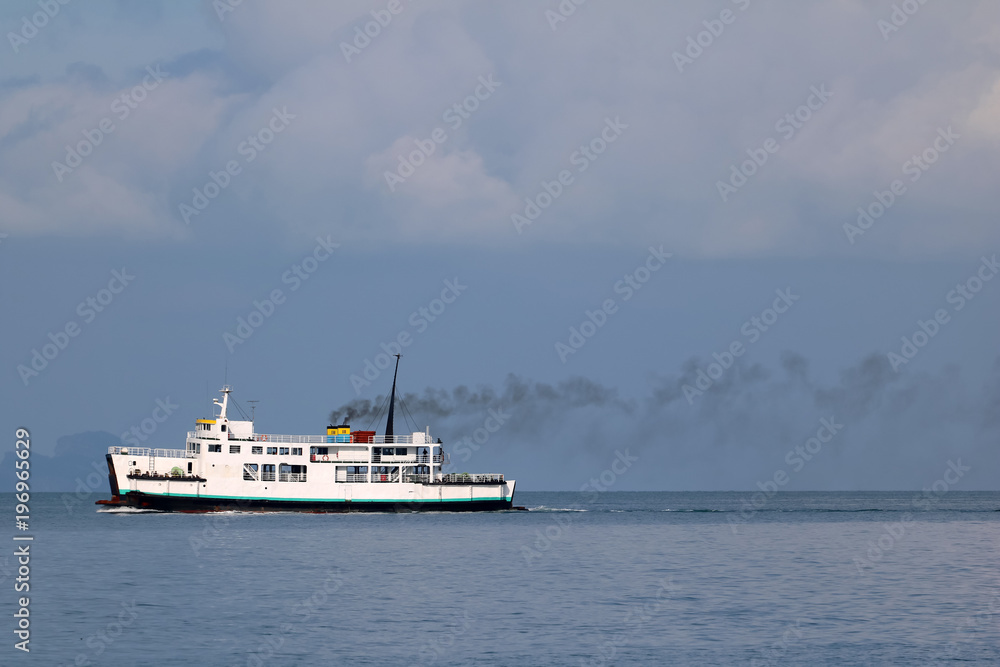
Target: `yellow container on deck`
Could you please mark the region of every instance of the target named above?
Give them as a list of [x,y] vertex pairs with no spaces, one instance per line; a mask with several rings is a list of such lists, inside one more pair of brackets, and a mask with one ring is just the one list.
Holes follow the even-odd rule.
[[350,426],[346,425],[342,425],[340,426],[329,426],[327,430],[327,442],[335,442],[350,443]]

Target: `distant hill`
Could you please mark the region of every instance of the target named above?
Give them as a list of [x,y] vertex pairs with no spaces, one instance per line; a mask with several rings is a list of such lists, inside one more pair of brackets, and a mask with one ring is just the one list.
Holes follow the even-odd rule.
[[[48,456],[33,451],[30,458],[30,487],[33,492],[64,492],[76,500],[66,499],[68,506],[92,505],[97,499],[111,497],[105,456],[109,446],[120,445],[120,437],[104,431],[89,431],[61,437],[57,441],[54,455]],[[0,470],[13,471],[15,454],[10,451],[5,453],[0,464]],[[15,476],[12,472],[2,476],[2,490],[8,492],[14,491]]]

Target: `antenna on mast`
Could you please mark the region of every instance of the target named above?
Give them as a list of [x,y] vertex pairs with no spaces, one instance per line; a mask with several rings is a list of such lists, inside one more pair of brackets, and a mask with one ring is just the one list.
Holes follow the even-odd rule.
[[260,402],[259,400],[248,400],[247,402],[252,405],[251,406],[252,413],[251,415],[251,419],[252,423],[254,421],[255,411],[256,404]]

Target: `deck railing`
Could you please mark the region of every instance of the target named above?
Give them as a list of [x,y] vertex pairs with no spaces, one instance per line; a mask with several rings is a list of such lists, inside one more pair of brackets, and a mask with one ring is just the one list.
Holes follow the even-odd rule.
[[504,475],[491,473],[483,474],[455,473],[446,473],[440,477],[440,481],[447,484],[482,484],[491,483],[504,484]]
[[[290,443],[321,444],[348,444],[352,443],[365,444],[432,444],[425,434],[419,434],[415,443],[413,435],[400,435],[386,436],[382,435],[368,436],[358,436],[352,433],[349,440],[337,440],[338,436],[316,435],[259,434],[254,434],[250,437],[237,437],[228,432],[226,440]],[[187,432],[187,439],[219,440],[218,437],[205,435],[200,431]]]
[[450,455],[434,455],[433,457],[426,455],[418,455],[415,460],[416,463],[420,463],[424,464],[432,462],[435,463],[450,463]]
[[374,463],[415,463],[420,462],[417,456],[412,454],[408,455],[391,455],[377,454],[373,453],[371,461]]
[[287,473],[283,472],[279,474],[279,481],[284,482],[306,482],[307,478],[306,473]]
[[377,435],[364,437],[352,434],[352,441],[358,443],[370,444],[430,444],[425,434],[418,434],[417,442],[415,443],[413,435],[395,435],[391,436]]
[[263,442],[316,444],[327,443],[327,436],[321,435],[294,435],[272,434],[255,434],[251,439],[254,441]]
[[179,449],[160,449],[136,447],[129,447],[113,446],[108,448],[108,453],[113,454],[119,454],[140,457],[150,457],[148,456],[167,458],[193,458],[196,456],[193,452],[189,452]]
[[340,455],[334,454],[323,455],[321,454],[310,454],[310,461],[317,463],[339,463],[344,464],[369,463],[367,453],[347,453],[341,452]]

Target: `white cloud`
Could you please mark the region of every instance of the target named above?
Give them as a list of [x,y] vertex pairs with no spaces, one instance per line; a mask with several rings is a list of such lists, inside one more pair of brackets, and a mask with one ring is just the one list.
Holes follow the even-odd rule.
[[[131,98],[132,105],[117,100],[134,89],[132,85],[116,90],[95,90],[68,83],[21,88],[8,98],[0,115],[0,128],[10,145],[0,156],[0,191],[8,204],[3,210],[3,225],[11,232],[29,234],[65,233],[72,236],[118,232],[140,236],[175,235],[176,222],[171,220],[167,197],[170,186],[185,174],[185,169],[217,132],[233,97],[218,95],[216,80],[198,73],[185,78],[167,77],[138,102]],[[33,126],[38,128],[31,134],[22,129]]]
[[406,136],[399,139],[383,152],[371,156],[367,161],[369,184],[384,200],[389,199],[388,207],[398,211],[399,231],[414,239],[426,238],[429,233],[440,240],[462,238],[484,241],[510,237],[509,215],[517,207],[518,199],[506,182],[487,173],[483,158],[473,150],[450,150],[447,144],[436,146],[434,152],[424,160],[418,159],[419,164],[402,183],[393,179],[391,189],[385,173],[398,177],[399,173],[410,174],[407,170],[400,171],[398,155],[408,159],[415,149],[415,141],[422,141],[426,148],[428,139]]
[[[297,115],[292,127],[233,183],[213,212],[221,225],[252,217],[295,233],[334,223],[363,238],[460,243],[549,241],[643,243],[660,230],[679,252],[711,256],[854,252],[829,240],[868,194],[897,177],[903,161],[932,142],[937,128],[951,124],[969,136],[906,201],[907,224],[886,225],[857,251],[886,255],[968,254],[1000,239],[986,219],[998,212],[985,173],[995,173],[999,152],[1000,71],[982,58],[1000,11],[986,2],[955,12],[929,5],[887,41],[875,27],[881,11],[859,2],[789,8],[763,2],[751,5],[681,74],[671,57],[713,12],[650,3],[586,4],[552,32],[541,7],[530,2],[483,6],[452,0],[402,3],[404,9],[347,63],[340,45],[385,6],[359,0],[349,3],[241,4],[221,22],[202,7],[202,20],[226,42],[219,59],[194,51],[174,61],[178,70],[75,171],[58,183],[50,162],[63,159],[67,145],[109,113],[110,100],[135,83],[116,79],[116,85],[49,77],[0,90],[0,197],[4,229],[20,233],[178,233],[177,205],[233,156],[240,142],[263,126],[275,106]],[[631,127],[545,214],[545,221],[523,237],[514,235],[509,216],[568,164],[571,153],[598,133],[605,118],[619,116]],[[715,185],[750,150],[775,133],[775,120],[796,108],[819,83],[835,95],[730,202],[720,202]],[[398,153],[444,124],[442,112],[468,95],[483,75],[492,75],[503,84],[457,131],[393,194],[381,174],[396,167]],[[945,211],[962,211],[962,231],[943,238],[938,217]],[[157,23],[129,24],[128,44]],[[113,21],[99,39],[118,40]]]

